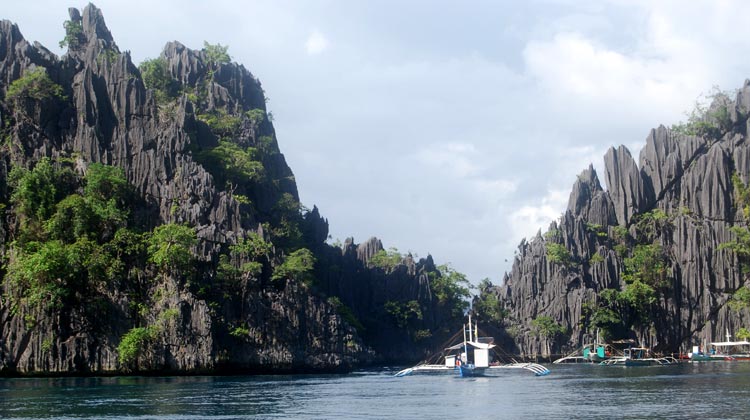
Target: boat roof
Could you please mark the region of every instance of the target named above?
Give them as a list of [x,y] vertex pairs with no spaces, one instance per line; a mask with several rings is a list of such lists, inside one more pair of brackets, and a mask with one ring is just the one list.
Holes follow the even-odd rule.
[[717,342],[711,342],[711,345],[716,346],[735,346],[750,345],[750,342],[746,341],[737,341]]
[[[495,347],[495,345],[494,344],[475,342],[471,341],[467,341],[466,344],[467,346],[471,346],[475,348],[482,349],[490,349]],[[444,349],[447,350],[456,350],[464,347],[464,343],[462,342]]]

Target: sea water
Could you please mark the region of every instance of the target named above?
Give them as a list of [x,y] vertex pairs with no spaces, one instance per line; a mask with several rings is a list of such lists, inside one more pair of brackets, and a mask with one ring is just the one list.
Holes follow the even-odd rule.
[[567,419],[571,418],[602,419],[621,418],[730,419],[750,418],[750,362],[708,362],[710,363],[652,367],[608,367],[592,365],[550,365],[551,375],[540,378],[525,370],[500,370],[489,377],[461,378],[451,375],[423,375],[398,378],[392,376],[401,368],[359,371],[346,375],[252,376],[58,378],[0,378],[0,418],[111,419],[405,419]]

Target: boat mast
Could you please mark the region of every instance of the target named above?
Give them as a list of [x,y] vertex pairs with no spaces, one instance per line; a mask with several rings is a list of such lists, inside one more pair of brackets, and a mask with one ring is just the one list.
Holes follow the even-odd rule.
[[[468,363],[468,350],[466,336],[466,328],[464,328],[464,354],[466,355],[467,361]],[[471,339],[472,324],[471,321],[471,315],[469,315],[469,322],[468,327],[469,335],[469,339]]]

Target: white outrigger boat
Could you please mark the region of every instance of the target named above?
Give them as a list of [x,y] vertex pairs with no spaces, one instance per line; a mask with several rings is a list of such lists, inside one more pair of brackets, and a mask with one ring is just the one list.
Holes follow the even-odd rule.
[[731,341],[731,336],[727,328],[726,335],[726,341],[722,342],[713,342],[709,343],[714,347],[710,353],[710,360],[715,361],[719,361],[724,360],[728,361],[743,360],[745,361],[750,360],[750,342],[746,340],[740,341]]
[[631,347],[623,350],[623,355],[620,357],[612,357],[599,363],[600,365],[609,366],[625,366],[629,367],[636,366],[646,366],[669,365],[673,365],[679,363],[679,361],[673,357],[650,357],[650,349],[643,347]]
[[396,378],[419,373],[458,373],[461,377],[482,376],[493,369],[525,369],[531,371],[537,376],[544,376],[551,373],[545,366],[534,363],[522,363],[516,362],[505,364],[491,364],[489,351],[496,347],[492,337],[479,337],[477,325],[473,325],[469,316],[469,324],[463,328],[463,341],[454,345],[444,348],[444,364],[435,364],[421,363],[413,367],[402,370],[395,374]]

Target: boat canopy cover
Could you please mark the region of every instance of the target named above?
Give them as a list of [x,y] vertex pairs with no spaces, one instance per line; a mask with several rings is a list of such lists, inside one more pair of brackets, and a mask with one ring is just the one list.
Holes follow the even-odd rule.
[[[471,341],[467,341],[465,345],[480,349],[490,349],[495,347],[495,345],[494,344],[484,343],[475,342]],[[446,350],[455,350],[460,349],[464,347],[464,343],[461,343],[454,345],[445,349]]]
[[739,341],[735,342],[731,341],[726,341],[728,342],[712,342],[711,345],[716,346],[735,346],[750,345],[750,342],[746,341]]

